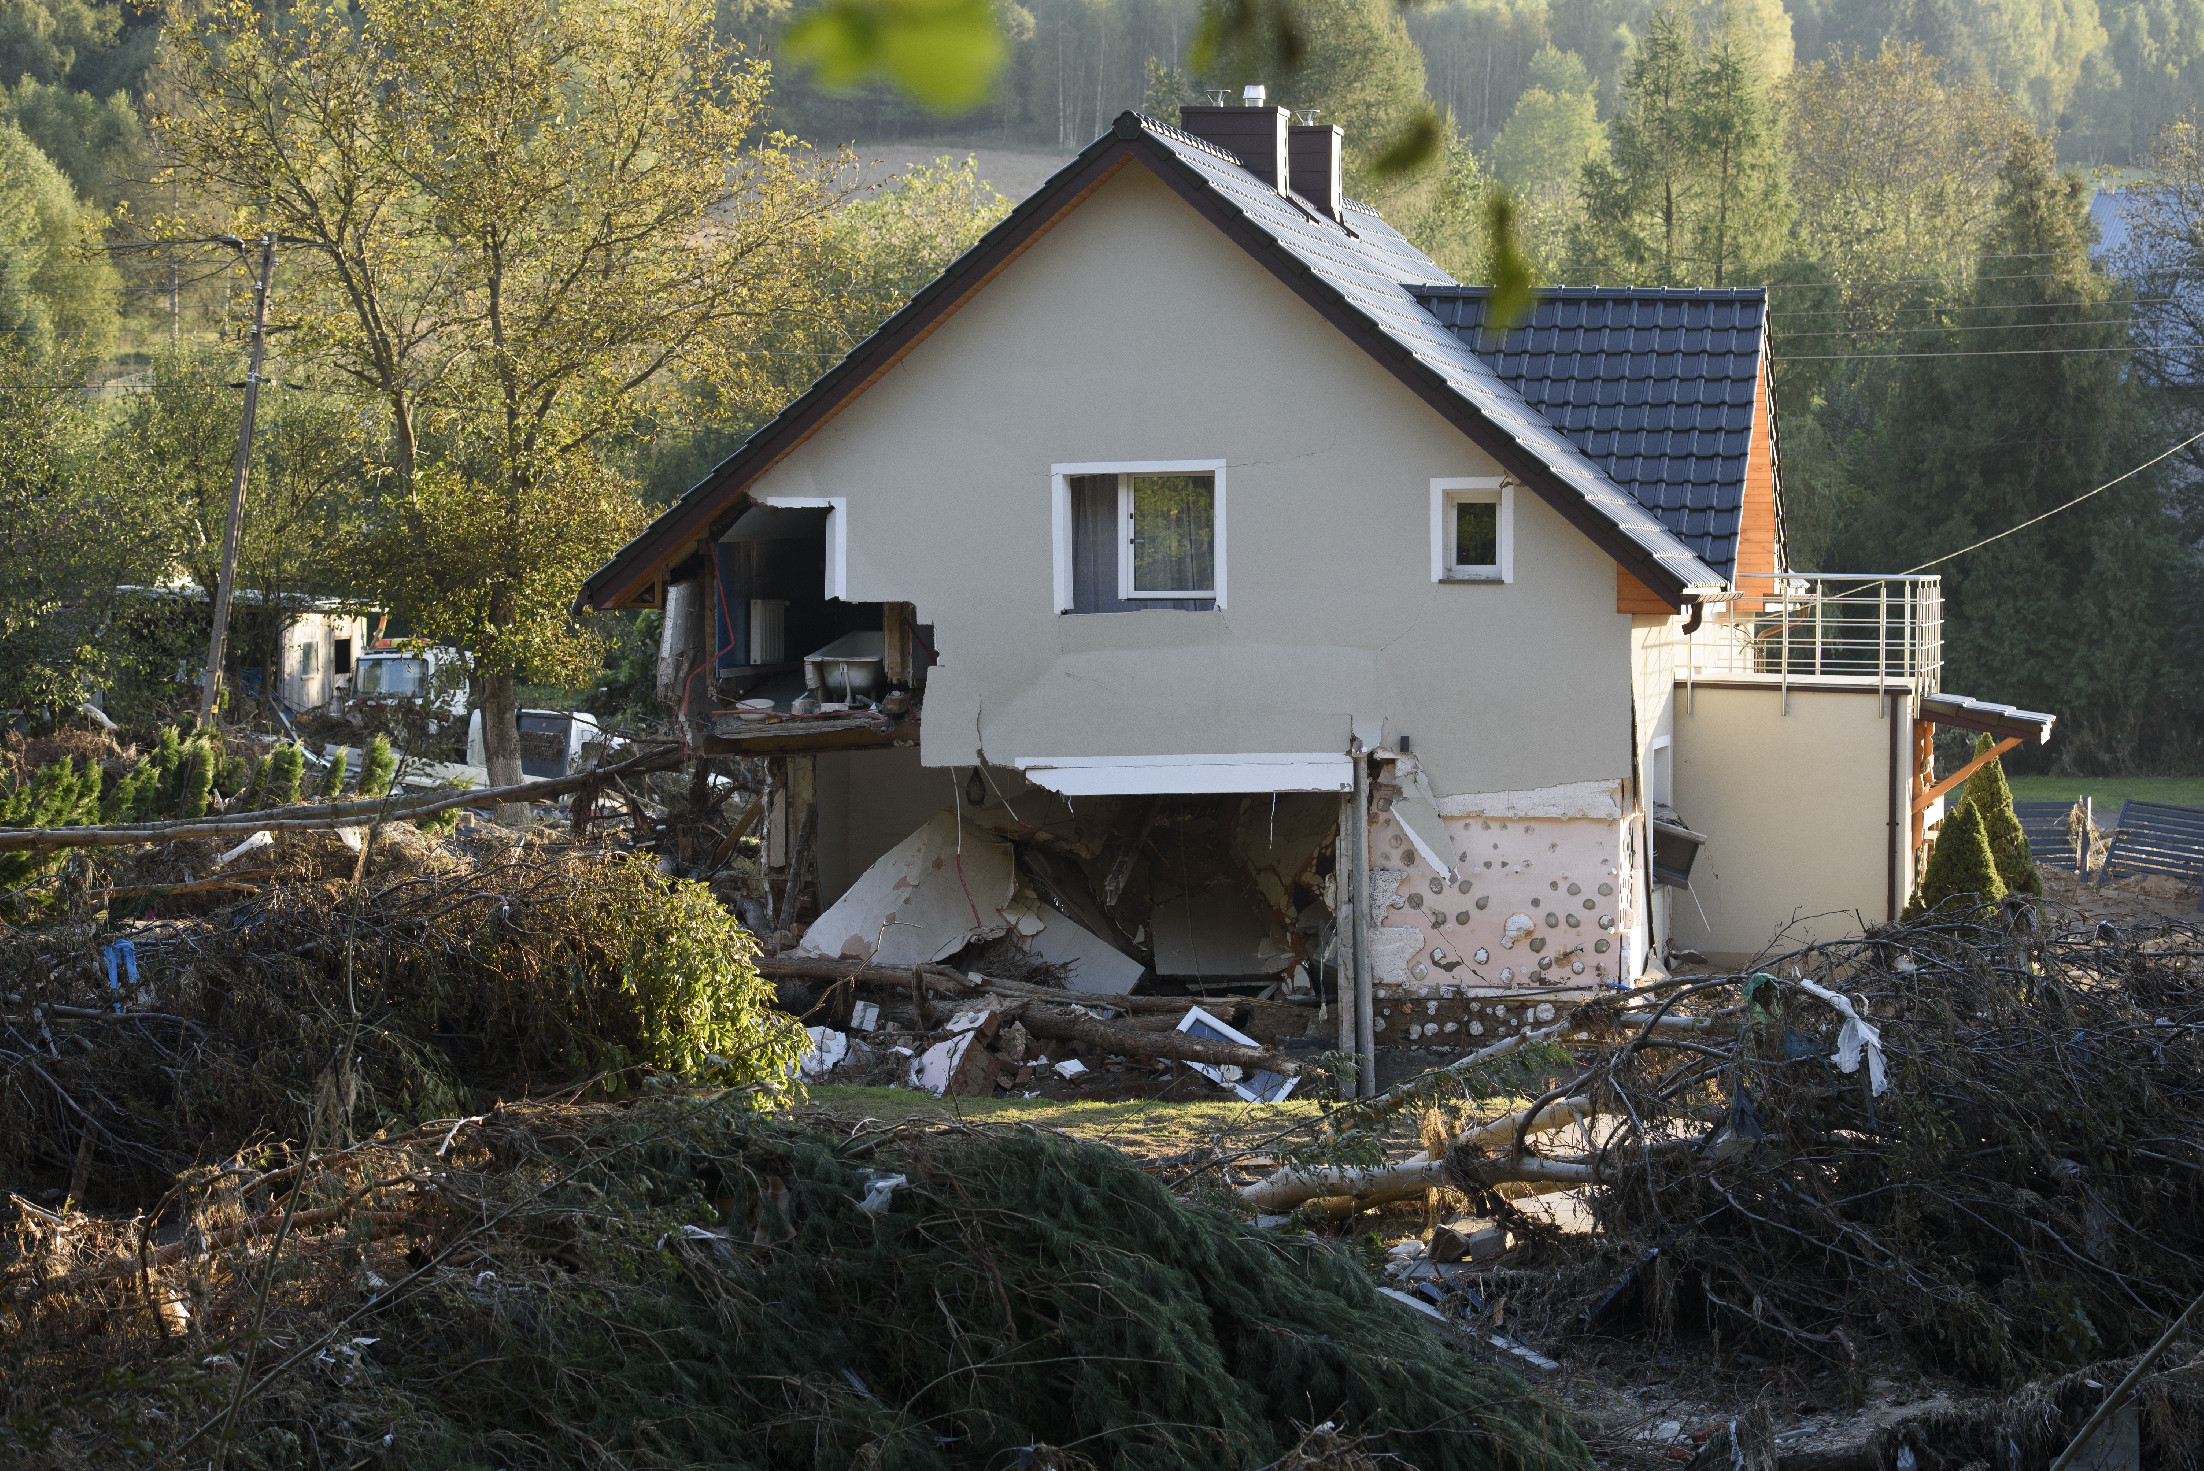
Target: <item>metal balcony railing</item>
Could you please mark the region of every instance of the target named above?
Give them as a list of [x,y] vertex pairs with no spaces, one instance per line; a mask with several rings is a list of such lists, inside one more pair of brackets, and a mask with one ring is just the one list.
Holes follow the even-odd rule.
[[1877,689],[1904,688],[1918,696],[1936,691],[1941,662],[1941,578],[1932,575],[1780,574],[1741,577],[1741,591],[1710,600],[1702,626],[1684,641],[1684,676],[1687,680],[1738,681],[1800,687],[1873,684]]

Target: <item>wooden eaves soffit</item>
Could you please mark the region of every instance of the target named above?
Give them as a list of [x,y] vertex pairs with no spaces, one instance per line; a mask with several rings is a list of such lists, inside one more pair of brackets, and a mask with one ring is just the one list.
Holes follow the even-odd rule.
[[[1990,761],[2025,743],[2046,744],[2056,719],[2053,715],[1973,700],[1963,696],[1938,693],[1920,698],[1914,723],[1914,778],[1911,804],[1911,842],[1917,852],[1926,837],[1926,810]],[[1975,757],[1942,779],[1934,777],[1934,730],[1939,725],[1984,732],[1999,738],[1988,751]]]

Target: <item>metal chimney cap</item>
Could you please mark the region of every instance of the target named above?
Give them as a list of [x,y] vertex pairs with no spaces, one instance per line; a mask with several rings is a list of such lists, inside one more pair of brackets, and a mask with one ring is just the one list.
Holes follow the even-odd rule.
[[1249,107],[1260,107],[1266,104],[1267,96],[1267,87],[1261,83],[1249,83],[1243,89],[1243,105]]

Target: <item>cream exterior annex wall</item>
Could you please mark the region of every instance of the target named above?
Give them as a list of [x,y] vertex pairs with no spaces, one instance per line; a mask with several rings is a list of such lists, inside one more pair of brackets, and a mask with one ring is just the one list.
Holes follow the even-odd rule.
[[[752,488],[761,497],[847,497],[847,597],[914,602],[943,660],[930,674],[922,730],[928,765],[1038,757],[1344,750],[1353,718],[1411,736],[1440,794],[1628,777],[1630,712],[1629,619],[1614,612],[1614,563],[1529,491],[1515,496],[1513,584],[1436,584],[1430,579],[1430,480],[1498,474],[1488,457],[1136,162],[1123,169]],[[1226,459],[1228,608],[1207,613],[1056,614],[1053,593],[1051,464]]]
[[1861,923],[1880,924],[1887,916],[1889,785],[1889,725],[1877,715],[1882,701],[1875,693],[1792,689],[1787,717],[1781,688],[1701,685],[1693,691],[1689,710],[1678,696],[1674,774],[1677,810],[1708,840],[1695,865],[1691,895],[1678,894],[1671,910],[1674,941],[1720,962],[1737,962],[1759,953],[1792,925],[1780,948],[1860,933]]

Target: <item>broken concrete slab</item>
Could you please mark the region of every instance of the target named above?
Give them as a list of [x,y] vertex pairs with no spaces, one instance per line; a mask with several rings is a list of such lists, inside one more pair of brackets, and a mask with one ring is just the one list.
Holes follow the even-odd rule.
[[1029,950],[1041,960],[1065,967],[1065,986],[1070,990],[1094,994],[1128,994],[1146,972],[1144,966],[1069,917],[1050,909],[1042,908],[1045,926],[1027,940]]
[[1511,1243],[1506,1229],[1493,1221],[1465,1216],[1446,1223],[1434,1229],[1430,1246],[1431,1259],[1439,1264],[1489,1260],[1504,1253]]
[[970,826],[961,827],[954,811],[943,810],[871,866],[807,931],[798,952],[835,958],[867,959],[882,965],[908,965],[944,959],[974,941],[999,937],[1013,925],[1005,913],[1017,903],[1014,854],[1010,845],[989,839]]

